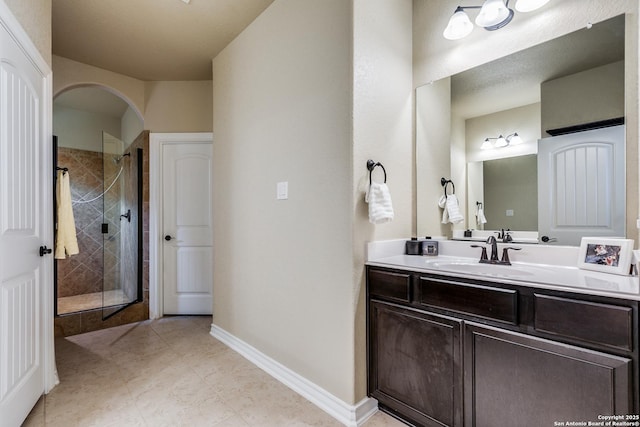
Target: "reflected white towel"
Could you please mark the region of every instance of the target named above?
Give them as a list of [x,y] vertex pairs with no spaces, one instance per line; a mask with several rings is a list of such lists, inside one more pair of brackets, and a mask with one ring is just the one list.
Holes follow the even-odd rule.
[[477,223],[480,226],[486,224],[487,222],[486,218],[484,214],[483,208],[479,207],[478,207],[476,215]]
[[445,197],[444,195],[440,198],[438,203],[439,207],[443,208],[443,212],[442,221],[443,224],[450,223],[458,223],[463,221],[464,219],[460,212],[458,200],[455,194],[450,194]]
[[55,259],[65,259],[66,255],[74,255],[79,253],[72,205],[69,176],[69,172],[58,171],[57,176],[56,194],[57,202],[57,226],[55,248]]
[[369,187],[365,195],[365,200],[369,205],[369,221],[374,224],[380,224],[388,222],[394,219],[394,215],[390,193],[387,184],[372,182]]

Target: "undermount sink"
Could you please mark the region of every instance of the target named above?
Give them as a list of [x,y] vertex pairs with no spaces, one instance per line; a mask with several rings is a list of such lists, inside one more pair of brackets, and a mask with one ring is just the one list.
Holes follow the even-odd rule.
[[488,264],[484,264],[468,262],[434,262],[429,264],[434,267],[439,269],[451,271],[495,276],[512,277],[534,276],[536,274],[531,267],[523,267],[511,265]]

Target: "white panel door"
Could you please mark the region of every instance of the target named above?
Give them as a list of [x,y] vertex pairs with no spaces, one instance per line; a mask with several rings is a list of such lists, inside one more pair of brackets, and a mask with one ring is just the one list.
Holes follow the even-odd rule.
[[44,391],[42,314],[43,276],[44,263],[38,251],[44,240],[44,220],[53,220],[42,216],[51,212],[44,204],[44,194],[50,194],[50,188],[44,189],[42,172],[46,170],[43,149],[45,142],[42,134],[44,81],[42,75],[12,38],[4,26],[0,25],[0,426],[19,426]]
[[167,143],[162,146],[162,177],[163,260],[163,314],[212,314],[213,273],[212,268],[212,142],[200,143],[186,141],[182,143]]
[[626,220],[625,187],[625,129],[623,125],[541,139],[538,146],[538,181],[539,231],[540,235],[550,237],[555,244],[566,245],[579,245],[582,236],[624,237]]

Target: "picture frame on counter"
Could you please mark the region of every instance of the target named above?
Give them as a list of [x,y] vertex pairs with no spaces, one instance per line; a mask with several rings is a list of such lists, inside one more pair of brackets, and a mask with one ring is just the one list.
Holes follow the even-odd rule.
[[592,237],[583,237],[581,241],[578,260],[578,268],[583,269],[621,275],[630,275],[632,253],[634,242],[632,239]]

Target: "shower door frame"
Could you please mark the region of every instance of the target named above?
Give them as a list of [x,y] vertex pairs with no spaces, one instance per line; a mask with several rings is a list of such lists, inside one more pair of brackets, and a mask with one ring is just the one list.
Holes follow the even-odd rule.
[[[135,149],[136,173],[136,202],[137,208],[136,220],[137,246],[136,251],[137,255],[136,266],[136,297],[130,301],[126,302],[121,305],[119,304],[108,306],[104,305],[105,280],[103,271],[103,293],[102,320],[105,321],[133,305],[139,303],[143,302],[143,234],[143,149],[139,148]],[[119,272],[121,285],[124,273],[122,269],[122,257],[119,260]],[[103,198],[103,216],[106,210]],[[113,307],[117,307],[113,311],[105,312]],[[122,240],[120,240],[120,251],[122,251]],[[104,263],[104,244],[103,242],[103,265]],[[125,155],[121,154],[121,160]],[[106,191],[103,197],[106,198]]]

